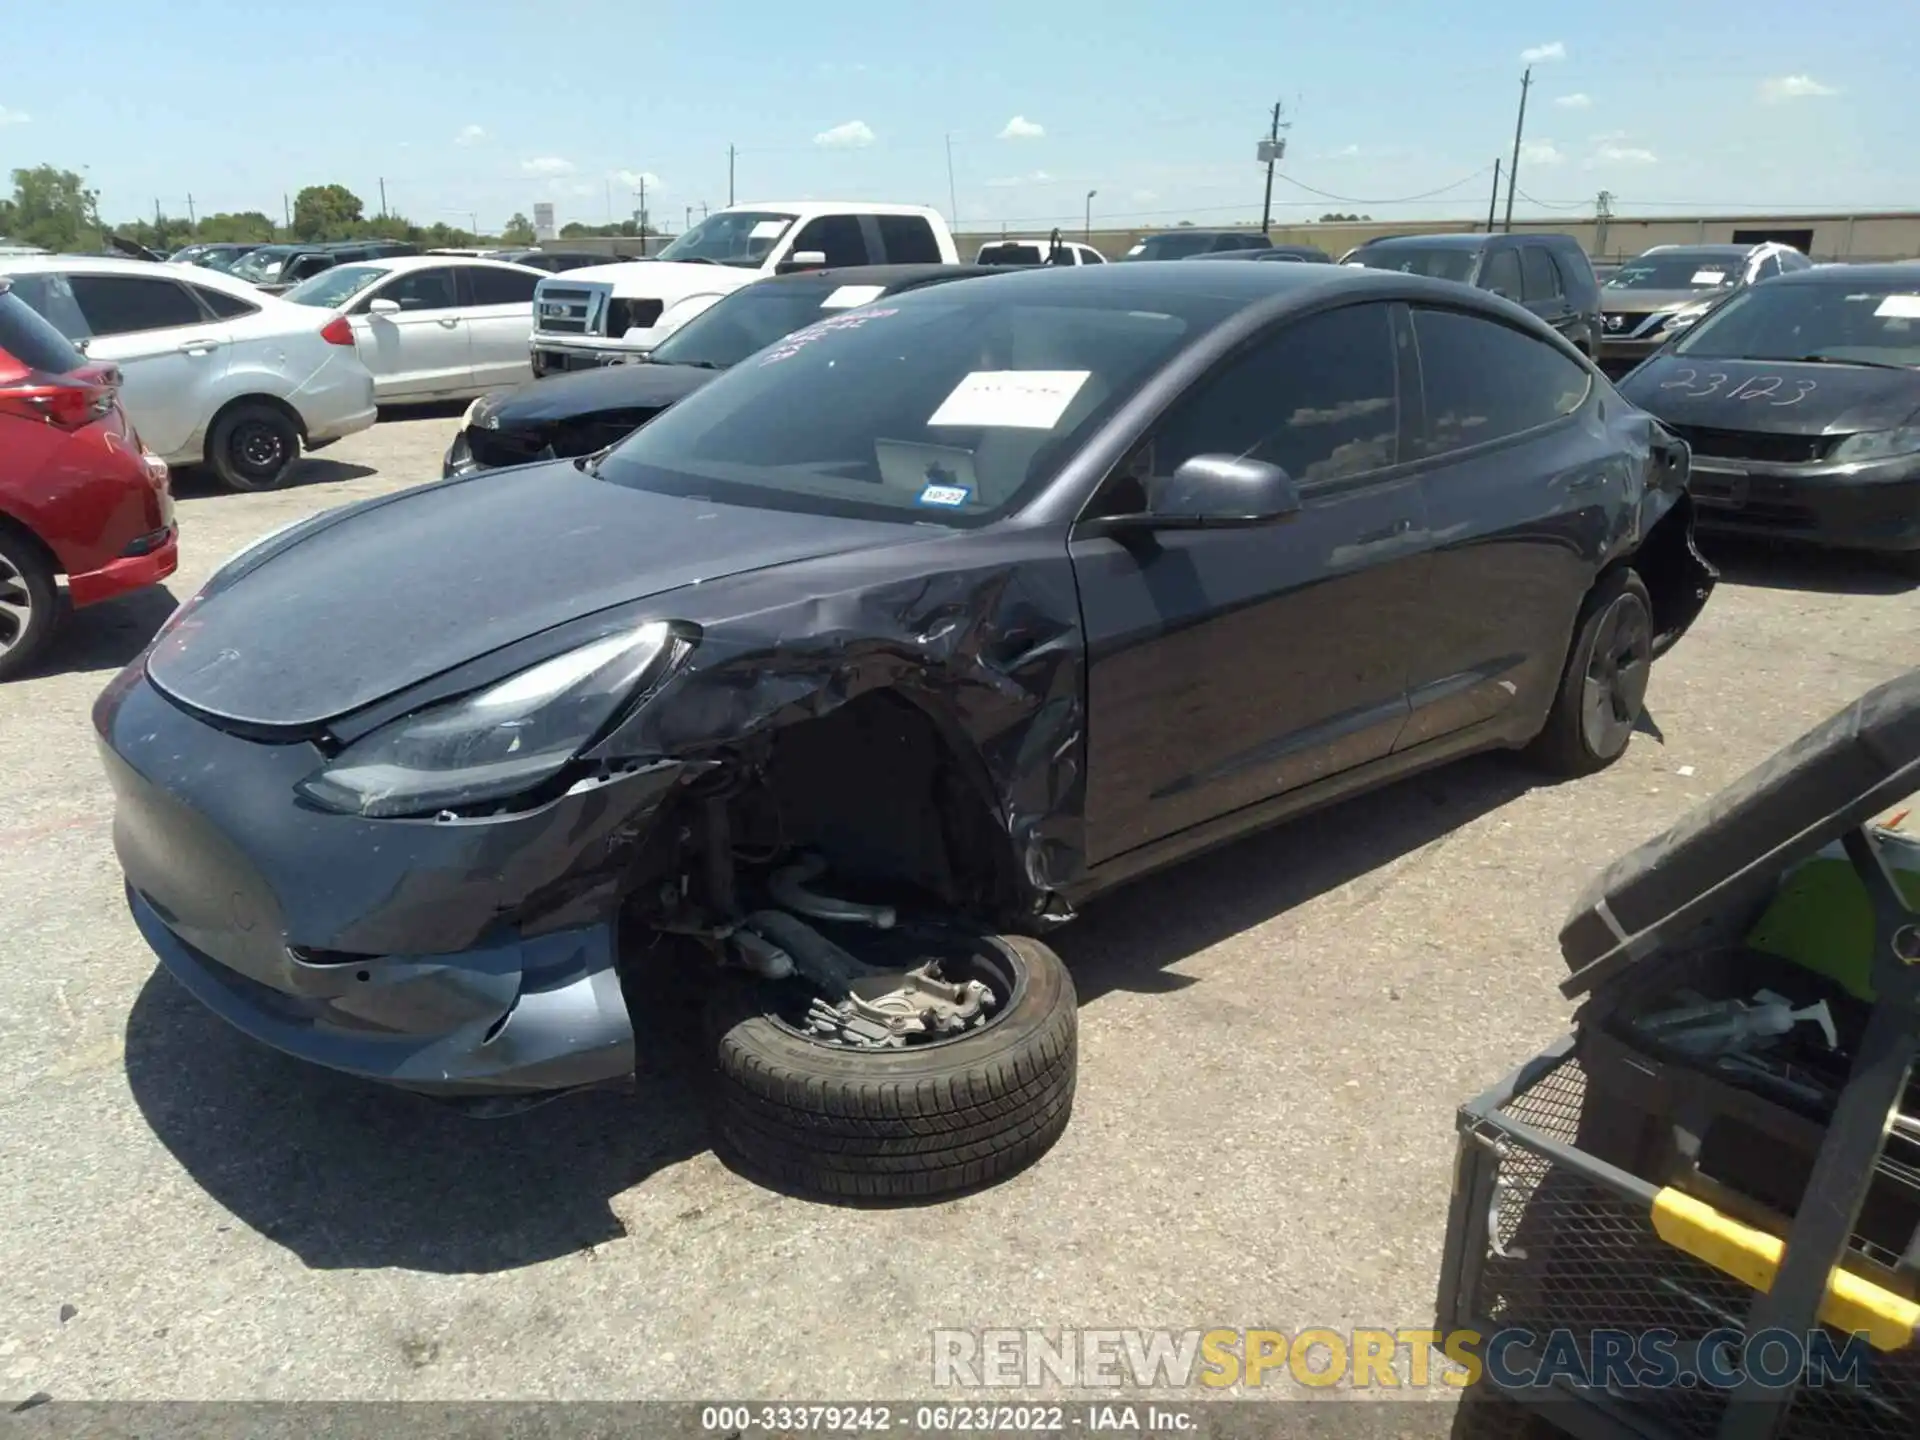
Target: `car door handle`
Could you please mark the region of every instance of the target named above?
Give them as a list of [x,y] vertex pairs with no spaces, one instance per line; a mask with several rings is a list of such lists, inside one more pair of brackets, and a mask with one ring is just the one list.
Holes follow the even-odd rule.
[[177,348],[181,353],[192,354],[206,354],[219,347],[222,341],[213,337],[203,337],[181,342]]
[[1414,527],[1413,521],[1409,518],[1402,517],[1384,528],[1362,535],[1357,543],[1361,545],[1373,545],[1387,542],[1411,533]]
[[452,318],[440,318],[437,323],[445,328],[456,328],[460,323],[460,317],[454,317]]

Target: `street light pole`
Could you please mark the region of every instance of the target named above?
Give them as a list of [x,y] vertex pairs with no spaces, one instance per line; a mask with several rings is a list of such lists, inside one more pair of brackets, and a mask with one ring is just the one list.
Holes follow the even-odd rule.
[[1091,245],[1091,205],[1093,200],[1098,194],[1098,190],[1089,190],[1086,195],[1086,203],[1084,223],[1084,242]]

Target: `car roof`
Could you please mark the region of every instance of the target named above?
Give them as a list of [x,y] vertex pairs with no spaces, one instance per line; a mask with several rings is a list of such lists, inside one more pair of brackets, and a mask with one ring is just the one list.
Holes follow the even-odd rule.
[[347,262],[356,265],[377,268],[397,273],[424,268],[442,268],[451,264],[474,265],[536,275],[543,279],[550,278],[545,271],[511,262],[476,256],[460,256],[425,254],[377,255]]
[[1365,242],[1361,248],[1382,248],[1401,245],[1415,245],[1453,249],[1480,249],[1494,236],[1484,233],[1435,233],[1382,236]]
[[1704,243],[1700,244],[1665,244],[1652,247],[1640,253],[1644,255],[1661,254],[1687,254],[1710,255],[1727,258],[1743,258],[1764,247],[1764,243],[1750,244]]
[[886,215],[927,215],[935,213],[928,207],[894,203],[830,200],[772,200],[768,201],[736,204],[712,212],[716,214],[739,212],[774,211],[811,212],[823,211]]
[[1766,282],[1770,286],[1777,284],[1805,284],[1847,286],[1858,284],[1882,284],[1920,286],[1920,262],[1906,261],[1866,264],[1828,264],[1787,272]]
[[1190,296],[1220,298],[1249,306],[1294,295],[1303,299],[1344,295],[1431,299],[1455,306],[1487,310],[1525,323],[1525,312],[1482,292],[1448,282],[1391,271],[1323,264],[1254,265],[1156,265],[985,267],[977,285],[1001,287],[1001,293],[1011,300],[1020,286],[1076,287],[1076,293],[1097,295],[1132,308],[1149,308],[1158,300]]
[[1189,227],[1180,227],[1170,230],[1150,233],[1142,236],[1142,240],[1175,237],[1218,237],[1227,236],[1236,237],[1251,236],[1253,232],[1234,229],[1204,229]]

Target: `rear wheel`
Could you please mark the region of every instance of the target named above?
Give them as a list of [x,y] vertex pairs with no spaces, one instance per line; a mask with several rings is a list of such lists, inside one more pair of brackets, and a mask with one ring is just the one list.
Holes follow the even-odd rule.
[[1577,777],[1603,769],[1620,757],[1642,715],[1651,671],[1654,628],[1650,597],[1638,574],[1625,568],[1603,578],[1584,602],[1560,686],[1544,726],[1529,748],[1529,755],[1551,772]]
[[0,682],[12,678],[33,667],[51,640],[58,621],[60,598],[54,570],[41,547],[20,532],[0,524]]
[[[1072,980],[1053,951],[1031,938],[953,931],[920,952],[936,958],[931,986],[916,985],[909,970],[862,982],[866,1005],[833,1011],[801,980],[741,982],[713,994],[707,1022],[715,1061],[714,1107],[718,1149],[740,1169],[790,1191],[833,1199],[924,1200],[978,1188],[1014,1174],[1049,1148],[1068,1124],[1076,1082],[1077,1012]],[[959,1030],[875,1043],[889,1016],[933,1015],[943,1009]],[[970,1000],[985,996],[975,1020],[959,1021]]]
[[286,413],[264,402],[243,402],[223,412],[213,426],[207,441],[207,460],[224,484],[236,491],[248,492],[275,489],[286,482],[301,451],[299,428]]

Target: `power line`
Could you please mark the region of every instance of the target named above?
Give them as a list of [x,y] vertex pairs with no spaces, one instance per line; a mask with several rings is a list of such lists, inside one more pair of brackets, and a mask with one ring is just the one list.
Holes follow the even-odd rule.
[[1583,210],[1591,208],[1591,201],[1569,202],[1551,202],[1538,199],[1522,189],[1516,191],[1520,197],[1530,203],[1547,209],[1558,210]]
[[1351,204],[1383,206],[1412,203],[1446,194],[1472,182],[1486,174],[1491,167],[1484,166],[1465,177],[1440,188],[1411,196],[1388,199],[1367,199],[1334,194],[1300,182],[1284,174],[1277,176],[1281,181],[1325,199]]

